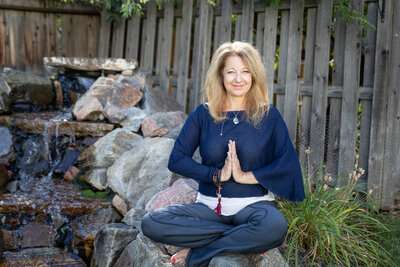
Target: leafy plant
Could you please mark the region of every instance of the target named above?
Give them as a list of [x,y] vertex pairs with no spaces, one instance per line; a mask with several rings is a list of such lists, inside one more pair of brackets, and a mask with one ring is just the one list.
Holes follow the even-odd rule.
[[[283,201],[279,203],[280,210],[285,216],[288,222],[289,228],[286,240],[287,248],[285,257],[288,263],[293,255],[296,267],[301,253],[309,261],[311,266],[321,261],[330,265],[341,264],[348,266],[356,266],[360,265],[375,266],[379,263],[388,266],[393,266],[387,252],[380,244],[380,233],[388,231],[387,227],[375,218],[371,203],[366,198],[367,194],[354,190],[357,181],[364,172],[362,169],[357,169],[346,177],[347,181],[344,186],[338,187],[332,186],[333,182],[331,177],[323,175],[321,163],[319,170],[315,175],[310,173],[310,163],[304,170],[304,183],[306,198],[304,202],[298,203]],[[310,151],[305,151],[309,157]],[[311,181],[316,181],[315,186]]]

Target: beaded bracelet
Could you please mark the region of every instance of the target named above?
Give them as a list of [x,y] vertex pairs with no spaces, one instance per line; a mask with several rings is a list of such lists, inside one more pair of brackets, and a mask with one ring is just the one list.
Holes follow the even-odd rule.
[[221,183],[221,171],[220,169],[216,169],[213,174],[213,181],[216,186],[217,186],[217,190],[216,194],[218,198],[218,202],[217,207],[213,210],[218,214],[216,215],[221,215],[221,197],[222,199],[221,191],[223,183],[222,181]]

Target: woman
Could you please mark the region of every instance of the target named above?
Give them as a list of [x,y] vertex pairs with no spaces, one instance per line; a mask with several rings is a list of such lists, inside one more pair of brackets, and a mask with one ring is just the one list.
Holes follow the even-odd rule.
[[[259,53],[252,45],[243,42],[223,43],[214,54],[209,68],[203,93],[206,104],[199,105],[188,117],[170,155],[168,167],[171,171],[196,179],[199,183],[199,191],[196,203],[165,207],[147,214],[142,221],[142,232],[154,241],[186,248],[171,257],[172,262],[190,266],[207,266],[213,256],[237,253],[259,254],[278,246],[284,241],[287,231],[286,220],[276,207],[274,194],[291,201],[301,201],[305,198],[300,165],[285,124],[277,109],[268,103],[266,77]],[[198,146],[202,157],[202,165],[196,162],[191,158]]]

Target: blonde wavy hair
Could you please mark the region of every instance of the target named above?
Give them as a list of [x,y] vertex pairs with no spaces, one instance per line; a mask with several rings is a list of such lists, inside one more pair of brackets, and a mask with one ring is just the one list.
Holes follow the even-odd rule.
[[259,53],[250,43],[236,41],[234,42],[228,42],[223,44],[217,49],[212,58],[206,77],[205,85],[202,91],[203,95],[202,99],[204,103],[208,102],[208,108],[211,115],[216,123],[222,122],[226,117],[226,112],[222,109],[226,108],[227,94],[223,84],[223,70],[226,59],[230,56],[239,56],[241,58],[251,74],[252,78],[252,86],[245,96],[245,105],[246,109],[245,114],[245,118],[256,127],[260,123],[263,117],[269,108],[268,92],[264,67]]

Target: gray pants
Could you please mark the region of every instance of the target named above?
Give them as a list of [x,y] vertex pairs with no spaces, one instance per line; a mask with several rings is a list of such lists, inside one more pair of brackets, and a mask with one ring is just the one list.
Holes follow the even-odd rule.
[[165,207],[151,212],[145,215],[141,223],[143,234],[153,240],[153,241],[191,249],[186,260],[186,266],[199,266],[206,267],[214,256],[236,253],[255,254],[263,253],[270,249],[278,246],[284,241],[287,231],[287,224],[285,218],[278,210],[274,202],[265,201],[261,201],[248,206],[232,216],[224,216],[218,215],[204,204],[199,203],[171,206]]

